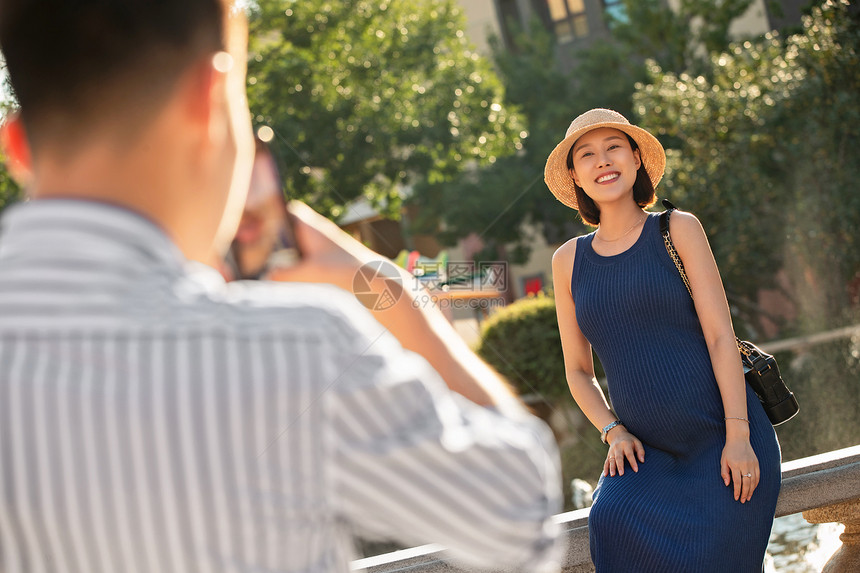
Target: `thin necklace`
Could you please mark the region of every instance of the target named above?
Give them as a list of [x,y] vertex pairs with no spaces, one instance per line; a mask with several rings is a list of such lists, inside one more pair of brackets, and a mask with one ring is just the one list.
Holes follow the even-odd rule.
[[637,227],[647,218],[647,214],[643,214],[642,218],[638,220],[630,227],[620,236],[614,239],[608,240],[602,237],[596,231],[595,236],[599,238],[601,241],[609,243],[616,242],[622,239],[628,235],[633,229]]

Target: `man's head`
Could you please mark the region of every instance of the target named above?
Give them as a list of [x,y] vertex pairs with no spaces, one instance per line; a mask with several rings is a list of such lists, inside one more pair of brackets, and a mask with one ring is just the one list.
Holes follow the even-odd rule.
[[[247,42],[244,16],[233,7],[233,0],[0,0],[0,44],[20,111],[17,129],[7,129],[6,141],[12,140],[10,155],[15,159],[15,134],[25,137],[35,174],[34,193],[81,195],[124,203],[155,218],[176,236],[170,218],[188,220],[193,212],[208,223],[196,222],[201,237],[217,227],[221,245],[235,229],[247,185],[253,148],[244,86]],[[157,175],[149,187],[168,188],[181,179],[186,193],[150,191],[153,196],[132,185],[136,172]],[[97,181],[100,173],[126,186],[111,197],[105,181]],[[191,255],[199,259],[204,239],[195,238]],[[79,188],[68,191],[60,189],[68,181]],[[239,197],[232,197],[231,188],[241,189]]]
[[117,120],[117,110],[122,110],[124,119],[131,115],[141,122],[159,106],[184,70],[199,57],[225,48],[226,1],[222,0],[115,0],[0,0],[0,41],[16,97],[23,111],[23,119],[32,145],[37,146],[46,139],[75,141],[82,133]]

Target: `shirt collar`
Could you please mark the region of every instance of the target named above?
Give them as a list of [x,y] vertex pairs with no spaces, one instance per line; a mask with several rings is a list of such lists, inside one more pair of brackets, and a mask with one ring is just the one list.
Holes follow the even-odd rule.
[[179,249],[159,226],[141,214],[121,206],[97,201],[74,199],[37,199],[14,205],[6,209],[0,219],[0,260],[23,257],[37,259],[49,256],[55,260],[63,258],[108,263],[113,261],[165,267],[182,273],[187,261]]

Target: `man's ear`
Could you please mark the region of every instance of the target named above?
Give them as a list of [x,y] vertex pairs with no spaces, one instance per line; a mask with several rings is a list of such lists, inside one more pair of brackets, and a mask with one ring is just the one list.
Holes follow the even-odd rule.
[[6,164],[10,173],[19,185],[26,186],[32,177],[32,155],[30,146],[20,113],[17,112],[9,115],[0,127],[0,144],[6,157]]
[[217,73],[209,58],[202,58],[188,69],[183,87],[185,110],[189,119],[195,123],[205,126],[209,124],[213,113],[214,101],[216,94]]
[[201,58],[187,71],[181,85],[184,116],[191,124],[202,130],[198,132],[207,144],[218,140],[228,128],[226,112],[227,108],[225,86],[227,73],[232,65],[232,58],[223,51],[212,56]]

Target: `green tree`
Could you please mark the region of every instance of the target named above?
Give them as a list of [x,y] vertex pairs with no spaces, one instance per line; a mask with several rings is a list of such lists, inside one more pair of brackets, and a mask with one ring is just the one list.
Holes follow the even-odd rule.
[[698,73],[706,71],[709,66],[709,55],[724,50],[731,40],[729,33],[731,24],[749,8],[753,0],[681,0],[671,5],[663,0],[622,0],[624,17],[620,18],[610,16],[609,25],[616,45],[627,51],[631,57],[648,58],[655,60],[662,69],[676,73]]
[[[785,271],[799,316],[790,326],[798,332],[816,332],[860,321],[860,235],[860,197],[856,191],[860,177],[860,97],[860,70],[857,65],[860,52],[860,18],[857,11],[850,12],[847,0],[830,0],[804,18],[803,33],[788,39],[786,53],[796,54],[795,62],[805,76],[787,101],[776,109],[772,124],[779,137],[779,152],[784,158],[779,185],[782,192],[779,202],[785,209],[785,241],[782,245]],[[860,429],[860,354],[856,340],[845,339],[798,353],[788,374],[798,380],[797,397],[808,407],[802,424],[787,426],[779,433],[789,455],[793,458],[856,444]]]
[[429,232],[442,228],[437,234],[443,242],[451,244],[473,232],[481,236],[495,257],[502,246],[506,247],[506,257],[513,262],[522,262],[528,257],[531,238],[523,233],[523,223],[540,224],[551,242],[584,230],[583,226],[574,224],[574,214],[550,195],[543,182],[545,160],[572,120],[570,77],[558,72],[555,66],[555,38],[536,20],[529,31],[516,35],[517,51],[508,51],[497,38],[491,41],[497,69],[505,85],[507,102],[518,109],[530,128],[523,142],[511,142],[510,147],[517,152],[500,158],[487,168],[466,172],[458,181],[423,185],[417,188],[411,203],[418,206],[419,220],[413,222],[414,229]]
[[817,330],[855,319],[854,313],[845,311],[858,302],[846,285],[860,278],[860,195],[856,192],[860,175],[860,96],[860,12],[849,12],[848,0],[829,0],[804,19],[804,32],[788,39],[785,52],[795,55],[796,66],[803,72],[803,79],[782,106],[776,106],[772,124],[779,139],[778,151],[784,159],[780,165],[780,204],[791,206],[785,212],[786,244],[784,248],[786,262],[806,327]]
[[573,71],[574,85],[573,100],[581,111],[597,107],[605,107],[616,110],[632,120],[637,117],[631,101],[637,85],[648,82],[647,60],[655,61],[665,72],[710,75],[710,55],[726,50],[732,40],[729,32],[731,24],[747,10],[752,0],[682,0],[671,5],[663,0],[622,0],[622,10],[606,12],[607,24],[611,33],[612,41],[596,41],[576,54],[576,64]]
[[[771,34],[759,41],[734,45],[728,52],[713,57],[713,78],[664,72],[657,64],[651,64],[652,81],[636,94],[635,101],[644,126],[679,142],[678,148],[669,150],[664,190],[678,205],[695,213],[704,221],[732,303],[752,327],[764,313],[755,305],[760,288],[780,286],[773,279],[779,270],[789,270],[792,285],[784,294],[794,299],[803,317],[817,316],[823,324],[845,321],[840,317],[849,303],[846,285],[860,270],[860,238],[854,230],[860,226],[860,200],[852,188],[860,173],[857,155],[851,151],[858,143],[857,123],[860,106],[857,96],[860,80],[857,67],[858,25],[856,16],[849,15],[846,2],[827,2],[804,20],[803,33],[783,39]],[[806,288],[810,276],[817,277],[815,289]]]
[[251,19],[251,59],[249,67],[249,97],[255,123],[272,127],[277,135],[273,143],[289,196],[310,201],[315,207],[332,216],[338,216],[347,202],[364,195],[392,217],[399,215],[404,188],[425,180],[435,183],[450,180],[467,165],[488,165],[518,145],[522,128],[515,114],[504,104],[503,89],[489,63],[475,53],[464,35],[464,18],[454,0],[306,1],[259,0]]
[[[782,252],[775,246],[784,234],[784,220],[778,182],[780,165],[775,133],[768,127],[774,104],[791,96],[792,89],[800,83],[803,74],[785,54],[778,39],[770,37],[753,48],[753,44],[737,45],[730,52],[715,57],[713,78],[665,72],[655,63],[651,64],[652,81],[636,94],[635,99],[642,126],[678,145],[675,149],[667,149],[667,168],[661,194],[668,197],[682,209],[692,211],[702,220],[711,239],[711,246],[721,269],[730,300],[750,319],[760,312],[754,303],[760,288],[774,286],[772,279],[782,266]],[[750,268],[756,268],[756,277],[768,283],[750,280]]]

